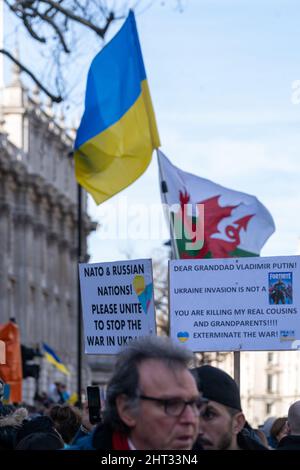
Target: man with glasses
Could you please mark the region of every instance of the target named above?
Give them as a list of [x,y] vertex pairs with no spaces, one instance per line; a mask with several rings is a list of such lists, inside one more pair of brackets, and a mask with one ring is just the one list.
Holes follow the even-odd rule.
[[152,337],[146,337],[130,343],[127,348],[120,353],[116,364],[114,373],[108,385],[104,418],[104,422],[95,429],[91,437],[91,448],[102,450],[185,450],[191,449],[198,435],[198,428],[199,414],[204,404],[204,400],[199,393],[196,383],[188,368],[188,364],[192,357],[190,353],[181,347],[174,345],[168,338]]

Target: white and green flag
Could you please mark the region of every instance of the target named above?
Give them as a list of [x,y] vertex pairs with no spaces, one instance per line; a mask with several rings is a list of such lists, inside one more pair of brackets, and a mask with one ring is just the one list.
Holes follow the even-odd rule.
[[170,217],[172,224],[172,235],[176,252],[176,258],[187,259],[212,258],[221,258],[247,256],[259,256],[262,247],[275,229],[274,221],[270,213],[258,199],[254,196],[226,188],[211,181],[183,171],[173,165],[159,149],[158,156],[162,197],[163,203],[167,203],[170,208]]

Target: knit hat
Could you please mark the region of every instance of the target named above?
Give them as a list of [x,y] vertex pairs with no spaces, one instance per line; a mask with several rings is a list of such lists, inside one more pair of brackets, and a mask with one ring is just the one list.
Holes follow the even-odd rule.
[[232,377],[222,370],[208,365],[205,365],[191,370],[192,373],[196,380],[199,389],[203,394],[204,397],[208,399],[237,410],[242,411],[240,395],[239,389],[236,383]]
[[47,416],[33,416],[24,420],[22,424],[21,428],[18,429],[15,440],[15,445],[27,436],[36,433],[43,433],[41,432],[48,433],[54,432],[54,424],[51,418]]
[[64,448],[64,443],[62,439],[58,433],[52,432],[35,432],[28,435],[23,438],[16,446],[16,450],[56,450]]

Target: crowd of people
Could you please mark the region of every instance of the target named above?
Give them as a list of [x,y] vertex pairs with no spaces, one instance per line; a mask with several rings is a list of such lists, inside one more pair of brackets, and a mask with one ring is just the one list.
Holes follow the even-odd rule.
[[235,381],[225,372],[218,368],[206,365],[191,369],[192,354],[185,349],[173,344],[169,339],[158,337],[145,337],[132,342],[120,353],[106,392],[106,400],[101,422],[95,425],[90,424],[87,402],[81,410],[67,402],[68,396],[66,389],[59,383],[54,384],[51,393],[42,400],[43,406],[36,410],[23,406],[4,405],[1,401],[2,384],[0,381],[0,450],[10,449],[25,450],[55,449],[78,450],[190,450],[198,451],[213,450],[300,450],[300,401],[291,404],[286,417],[281,417],[267,422],[259,429],[253,429],[247,421],[242,409],[239,389]]

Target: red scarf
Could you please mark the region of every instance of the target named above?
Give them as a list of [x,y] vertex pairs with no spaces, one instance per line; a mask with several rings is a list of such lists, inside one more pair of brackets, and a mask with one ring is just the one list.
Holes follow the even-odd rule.
[[130,450],[128,443],[128,441],[127,436],[116,431],[116,432],[113,433],[112,440],[112,446],[113,450]]

